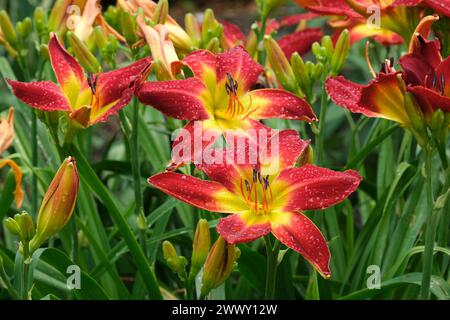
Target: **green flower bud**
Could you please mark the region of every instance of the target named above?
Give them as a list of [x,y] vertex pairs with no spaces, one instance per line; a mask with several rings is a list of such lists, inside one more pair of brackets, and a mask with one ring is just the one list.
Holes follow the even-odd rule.
[[79,62],[88,72],[93,73],[98,73],[101,67],[97,59],[88,48],[85,43],[80,40],[73,32],[68,32],[67,35],[70,45],[73,51],[75,56]]
[[169,5],[168,0],[160,0],[157,5],[152,18],[152,24],[156,25],[157,24],[165,24],[168,16],[169,14]]
[[186,277],[186,273],[187,259],[183,256],[178,256],[175,248],[172,244],[172,243],[168,241],[164,241],[163,244],[162,248],[163,252],[163,255],[168,265],[181,279],[185,279]]
[[321,44],[323,53],[326,55],[327,59],[330,59],[334,51],[333,42],[330,36],[326,35],[321,40]]
[[331,60],[331,75],[334,76],[340,73],[341,70],[348,55],[350,48],[350,37],[349,32],[346,28],[340,35],[336,43],[336,46],[332,55]]
[[22,39],[26,39],[31,33],[32,32],[33,24],[31,18],[27,17],[25,19],[21,21],[16,24],[16,28],[18,33],[22,38]]
[[11,21],[9,16],[5,10],[1,10],[0,13],[0,27],[6,40],[12,47],[16,48],[16,47],[18,43],[17,34]]
[[433,114],[431,118],[430,124],[430,128],[433,133],[438,133],[444,128],[445,116],[444,112],[440,109],[437,109]]
[[213,10],[209,9],[207,9],[204,14],[203,20],[202,31],[202,42],[205,44],[209,44],[209,43],[213,38],[217,38],[219,39],[223,31],[223,27],[216,19]]
[[191,13],[187,13],[185,16],[185,28],[187,33],[193,40],[195,44],[195,46],[199,47],[201,42],[201,27],[196,17]]
[[220,235],[219,237],[213,246],[208,256],[204,266],[202,281],[201,296],[205,297],[211,290],[216,288],[222,284],[230,275],[235,265],[235,262],[239,255],[236,249],[236,246],[228,244]]
[[205,47],[205,49],[210,51],[214,53],[218,53],[220,50],[220,42],[219,38],[215,37],[211,39]]
[[37,7],[34,12],[33,18],[34,24],[34,26],[39,36],[42,37],[48,35],[47,20],[47,16],[43,8],[41,7]]
[[194,237],[192,254],[191,261],[190,277],[195,277],[198,273],[202,267],[205,262],[208,255],[211,244],[209,224],[207,220],[201,219],[198,223],[196,229]]
[[136,29],[136,23],[135,19],[129,12],[125,11],[123,11],[121,15],[121,27],[123,31],[123,34],[129,46],[131,46],[135,43],[137,42]]
[[17,221],[14,219],[10,217],[6,219],[5,218],[4,223],[5,227],[7,228],[9,232],[10,232],[14,235],[19,236],[20,234],[20,227]]
[[14,220],[16,221],[20,228],[20,234],[19,234],[21,241],[27,242],[31,240],[34,237],[35,233],[35,229],[33,221],[31,216],[26,212],[21,212],[23,213],[17,214],[14,216]]
[[264,45],[267,53],[267,57],[270,64],[276,76],[276,77],[283,87],[285,89],[299,95],[303,98],[303,94],[300,89],[295,78],[294,73],[288,60],[276,41],[270,36],[264,36]]

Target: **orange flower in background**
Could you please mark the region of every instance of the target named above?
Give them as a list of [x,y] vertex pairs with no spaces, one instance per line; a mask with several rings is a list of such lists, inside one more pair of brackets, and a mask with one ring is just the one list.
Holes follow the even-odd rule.
[[74,32],[74,33],[81,41],[87,41],[94,30],[94,26],[101,26],[104,32],[108,35],[113,35],[120,41],[124,42],[125,40],[122,36],[106,22],[102,14],[101,4],[99,0],[56,0],[49,17],[49,30],[61,34],[69,30]]
[[[0,117],[0,155],[9,148],[13,141],[14,137],[14,109],[11,107],[9,110],[6,120]],[[23,174],[16,162],[10,159],[0,159],[0,169],[6,166],[10,166],[13,171],[15,177],[16,183],[15,191],[14,192],[14,196],[17,208],[20,208],[22,205],[24,195],[23,191],[21,187],[22,179]]]
[[[177,49],[188,52],[193,48],[193,42],[191,38],[187,33],[176,21],[176,20],[169,15],[167,15],[164,25],[167,29],[169,33],[169,38],[174,44]],[[135,14],[138,9],[142,9],[144,13],[146,19],[152,20],[155,14],[157,7],[157,3],[150,0],[118,0],[116,5],[120,8],[133,14]]]
[[[425,9],[430,8],[439,14],[445,15],[450,17],[450,0],[338,0],[295,0],[298,4],[306,9],[318,14],[331,16],[330,25],[338,30],[349,29],[352,42],[368,37],[374,37],[375,40],[386,45],[397,44],[408,41],[411,36]],[[371,20],[371,17],[375,17],[379,13],[380,25],[373,25],[376,20]]]

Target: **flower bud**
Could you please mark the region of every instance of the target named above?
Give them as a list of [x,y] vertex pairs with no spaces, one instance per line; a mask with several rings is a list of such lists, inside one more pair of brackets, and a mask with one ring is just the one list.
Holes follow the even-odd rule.
[[[69,6],[72,4],[72,0],[56,0],[53,6],[49,16],[48,23],[48,27],[49,31],[56,32],[61,32],[67,28],[65,24],[68,13]],[[78,16],[82,13],[78,12]],[[81,11],[79,7],[77,8]]]
[[27,242],[31,240],[35,234],[35,229],[33,221],[31,216],[26,212],[23,212],[14,216],[14,219],[17,223],[20,229],[20,233],[19,234],[21,241]]
[[218,53],[220,50],[220,42],[219,38],[215,37],[209,41],[205,47],[205,51],[206,50],[210,51],[214,53]]
[[261,2],[262,8],[262,13],[263,17],[267,17],[275,10],[285,1],[283,0],[262,0],[264,1],[258,0]]
[[433,133],[436,134],[438,133],[444,128],[445,116],[444,112],[440,109],[437,109],[433,114],[431,118],[430,124],[430,128]]
[[163,254],[164,257],[168,265],[172,270],[173,271],[178,274],[181,279],[185,279],[186,277],[186,273],[187,259],[183,256],[178,256],[175,248],[172,244],[172,243],[168,241],[164,241],[162,246]]
[[169,14],[169,5],[168,0],[159,0],[155,10],[153,14],[152,21],[153,24],[165,24]]
[[6,40],[11,46],[15,48],[16,47],[18,43],[17,34],[11,21],[9,16],[5,10],[1,10],[0,13],[0,27]]
[[20,234],[20,227],[16,220],[10,217],[6,219],[5,218],[4,223],[5,227],[7,228],[9,232],[10,232],[14,235],[19,236]]
[[216,288],[222,284],[230,275],[235,265],[235,262],[238,257],[239,253],[237,253],[236,246],[228,244],[223,238],[219,236],[212,248],[205,263],[203,272],[202,281],[201,296],[206,296],[211,290]]
[[299,88],[292,69],[290,64],[284,53],[275,40],[270,36],[264,36],[264,45],[267,53],[267,57],[270,64],[276,76],[276,77],[283,87],[285,89],[292,92],[297,94],[301,94],[300,88]]
[[341,70],[348,55],[350,47],[350,37],[349,32],[346,28],[340,35],[336,43],[335,48],[331,57],[331,75],[334,76],[340,73]]
[[31,34],[33,25],[31,18],[27,17],[25,19],[21,21],[16,24],[16,28],[18,33],[22,38],[23,39],[25,39]]
[[123,11],[121,15],[121,28],[123,32],[123,34],[129,46],[131,46],[137,41],[136,30],[136,22],[134,18],[129,12],[125,11]]
[[188,34],[192,39],[197,47],[200,46],[201,38],[201,27],[196,17],[191,13],[187,13],[185,16],[185,27],[186,31]]
[[30,242],[30,248],[31,252],[35,251],[45,241],[61,230],[67,223],[70,219],[74,210],[78,191],[79,179],[75,159],[71,157],[67,157],[57,172],[45,195],[38,214],[36,234]]
[[223,27],[216,19],[213,10],[209,9],[207,9],[204,13],[202,29],[202,40],[204,44],[208,44],[213,38],[220,38],[221,35],[223,31]]
[[210,234],[209,224],[207,220],[201,219],[198,223],[196,229],[194,237],[192,254],[191,261],[190,277],[195,277],[201,269],[207,258],[211,243]]
[[98,73],[101,68],[99,63],[97,59],[88,48],[85,43],[80,40],[76,35],[76,34],[72,32],[68,32],[67,35],[70,45],[73,51],[75,56],[84,69],[91,73]]
[[35,9],[33,17],[34,25],[35,28],[39,36],[42,37],[46,35],[48,35],[47,22],[47,17],[45,12],[43,8],[39,6]]

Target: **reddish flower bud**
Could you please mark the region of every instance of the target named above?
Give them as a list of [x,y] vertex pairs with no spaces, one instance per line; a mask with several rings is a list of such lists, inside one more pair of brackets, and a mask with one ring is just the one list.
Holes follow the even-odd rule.
[[30,248],[31,252],[39,248],[42,243],[61,230],[71,218],[75,205],[78,191],[79,179],[75,161],[73,157],[68,157],[63,163],[56,174],[48,189],[41,206],[38,216],[36,234],[30,242]]

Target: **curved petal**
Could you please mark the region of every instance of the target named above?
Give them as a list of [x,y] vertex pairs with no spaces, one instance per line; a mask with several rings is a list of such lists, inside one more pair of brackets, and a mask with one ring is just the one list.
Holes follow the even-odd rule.
[[14,138],[14,108],[10,107],[8,114],[6,118],[6,119],[0,117],[0,155],[6,150],[7,150],[12,143]]
[[425,60],[421,56],[414,54],[407,54],[400,57],[399,62],[404,72],[404,79],[406,84],[413,85],[425,85],[425,81],[428,76],[434,74],[434,68]]
[[227,48],[231,48],[235,47],[239,45],[245,45],[247,41],[247,39],[245,35],[237,25],[228,21],[224,20],[220,20],[220,22],[224,28],[223,32],[223,36],[225,44]]
[[339,203],[345,199],[357,189],[362,178],[356,171],[350,170],[340,172],[307,164],[299,168],[288,168],[284,169],[272,184],[273,189],[280,190],[275,196],[274,201],[274,205],[281,208],[278,210],[285,211],[321,210]]
[[279,213],[277,218],[272,220],[272,233],[279,241],[300,254],[325,278],[329,278],[331,274],[329,266],[330,260],[330,253],[325,239],[319,229],[307,217],[300,213],[293,213],[288,212],[284,213]]
[[49,50],[51,63],[57,79],[65,96],[67,97],[71,105],[75,105],[80,91],[85,80],[85,76],[82,68],[76,60],[67,51],[62,45],[55,34],[52,33],[50,41],[48,46]]
[[314,42],[318,41],[322,38],[323,34],[320,28],[312,28],[300,31],[299,31],[286,35],[282,37],[277,41],[280,47],[288,59],[290,59],[293,53],[297,52],[301,55],[303,55],[310,51],[311,47]]
[[424,0],[424,1],[427,5],[435,10],[435,11],[448,17],[450,17],[450,1],[448,0]]
[[347,4],[345,0],[295,0],[299,5],[313,12],[321,14],[329,15],[333,15],[346,16],[352,18],[359,18],[362,16],[356,12]]
[[311,141],[300,139],[298,132],[295,130],[282,130],[273,134],[270,141],[265,148],[262,148],[260,155],[260,161],[263,167],[267,165],[271,167],[271,169],[261,170],[266,171],[272,171],[274,168],[276,173],[288,167],[293,167],[299,159],[306,155],[307,149]]
[[23,199],[24,197],[24,193],[22,189],[22,180],[23,174],[17,163],[12,160],[8,159],[4,159],[6,160],[0,160],[0,169],[7,165],[13,170],[13,172],[15,179],[15,185],[16,183],[14,194],[14,198],[16,203],[16,207],[19,208],[22,206]]
[[344,107],[353,112],[362,113],[369,117],[380,117],[406,125],[409,123],[409,118],[404,107],[404,96],[397,77],[398,73],[390,73],[388,74],[380,73],[377,78],[373,80],[366,86],[362,86],[351,82],[340,76],[328,79],[326,85],[327,92],[335,103]]
[[248,96],[243,99],[243,105],[249,105],[249,110],[248,117],[254,119],[281,118],[287,119],[302,120],[309,122],[316,121],[317,119],[310,105],[303,99],[287,91],[278,89],[260,89],[251,91]]
[[439,108],[446,112],[450,112],[450,97],[445,96],[441,95],[437,92],[428,88],[421,86],[413,86],[406,89],[413,94],[418,101],[423,113],[427,116],[430,116],[433,112]]
[[291,15],[288,15],[281,18],[280,22],[280,26],[282,27],[294,25],[297,25],[303,21],[309,21],[314,19],[320,17],[320,15],[312,12],[307,12],[303,13]]
[[7,80],[11,86],[14,94],[22,101],[32,107],[45,111],[70,111],[71,109],[66,98],[62,93],[60,89],[57,85],[50,81],[32,82],[22,82],[11,80]]
[[148,179],[149,183],[167,194],[196,207],[213,212],[232,213],[240,213],[249,209],[245,202],[229,191],[222,185],[216,182],[202,180],[191,176],[170,172],[165,172],[153,176]]
[[93,123],[101,121],[106,121],[109,116],[116,113],[122,108],[126,106],[131,100],[134,95],[136,87],[142,82],[149,72],[152,62],[151,58],[144,58],[142,59],[122,68],[108,72],[99,74],[96,83],[96,102],[93,106],[91,113],[91,122]]
[[194,76],[206,81],[207,74],[216,74],[216,56],[211,52],[207,50],[197,50],[184,57],[182,61],[172,63],[175,75],[183,65],[187,65],[192,71]]
[[353,82],[346,79],[342,76],[338,76],[336,77],[331,77],[326,80],[326,90],[331,99],[335,104],[343,107],[349,110],[354,113],[362,113],[367,116],[372,117],[377,117],[377,114],[369,110],[362,108],[358,103],[361,97],[363,86],[359,84]]
[[137,94],[140,100],[143,104],[150,105],[157,109],[166,115],[177,119],[188,120],[202,120],[209,119],[211,116],[204,102],[201,97],[202,92],[207,90],[203,83],[197,78],[191,78],[184,80],[180,80],[157,82],[146,82],[139,88]]
[[217,82],[219,86],[224,84],[227,78],[227,74],[230,74],[234,80],[238,81],[238,89],[239,95],[247,91],[256,84],[259,76],[263,71],[263,67],[253,60],[247,52],[240,45],[216,56],[216,66]]
[[231,215],[225,218],[220,219],[217,227],[217,231],[228,243],[233,244],[249,242],[266,235],[271,232],[271,225],[267,216],[258,216],[249,212],[248,213],[236,214]]

